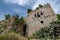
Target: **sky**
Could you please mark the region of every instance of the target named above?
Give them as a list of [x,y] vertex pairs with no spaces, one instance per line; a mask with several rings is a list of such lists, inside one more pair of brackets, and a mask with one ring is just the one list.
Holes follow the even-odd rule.
[[60,0],[0,0],[0,20],[2,20],[6,17],[4,15],[8,14],[13,15],[17,14],[16,13],[20,15],[21,16],[26,17],[27,15],[27,9],[32,9],[33,10],[37,7],[38,7],[39,4],[45,5],[44,4],[50,3],[50,4],[52,8],[56,14],[59,13],[60,13]]

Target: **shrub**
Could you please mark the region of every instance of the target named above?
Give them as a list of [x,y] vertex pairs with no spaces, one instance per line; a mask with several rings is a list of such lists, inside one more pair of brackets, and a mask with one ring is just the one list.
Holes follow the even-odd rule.
[[6,17],[5,18],[6,20],[10,18],[11,16],[12,15],[8,14],[4,16]]
[[18,34],[14,33],[7,33],[9,34],[0,35],[0,40],[27,40],[27,38],[25,38],[22,36]]
[[30,9],[28,9],[27,12],[29,13],[33,10]]
[[57,17],[59,21],[60,19],[60,14],[57,14]]
[[37,39],[44,38],[54,38],[52,39],[57,38],[58,38],[60,34],[60,33],[57,32],[60,32],[60,31],[57,30],[60,30],[60,22],[58,21],[54,21],[56,22],[52,22],[50,26],[41,28],[40,30],[36,31],[32,37],[33,38],[39,38]]

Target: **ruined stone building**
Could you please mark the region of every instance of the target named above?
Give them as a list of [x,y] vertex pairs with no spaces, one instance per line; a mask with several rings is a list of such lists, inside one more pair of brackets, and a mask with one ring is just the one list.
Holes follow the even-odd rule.
[[[28,15],[25,19],[25,26],[24,24],[23,28],[19,27],[15,28],[17,27],[15,25],[14,28],[18,29],[19,31],[20,32],[21,32],[20,29],[22,29],[23,33],[23,35],[27,35],[28,37],[34,35],[32,34],[36,32],[35,31],[39,30],[40,28],[49,26],[51,22],[58,20],[57,19],[57,17],[55,13],[52,9],[50,5],[51,4],[47,4],[41,7],[38,7],[38,9],[33,10],[29,13],[28,14]],[[12,24],[15,20],[15,18],[11,18],[7,20],[6,20],[8,28],[6,30],[10,29],[11,28],[13,27],[12,25]],[[2,22],[0,22],[0,24],[4,23]],[[1,26],[2,25],[0,25],[0,26]],[[4,30],[4,32],[5,32],[5,31]],[[10,27],[10,28],[9,28],[9,27]]]
[[49,25],[50,25],[50,23],[57,20],[57,17],[55,13],[52,9],[50,5],[51,4],[48,4],[44,5],[44,6],[40,8],[39,6],[39,8],[32,11],[31,11],[25,19],[26,22],[25,27],[26,30],[25,30],[29,37],[30,36],[34,34],[32,33],[36,33],[34,32],[40,29],[40,28],[45,27]]

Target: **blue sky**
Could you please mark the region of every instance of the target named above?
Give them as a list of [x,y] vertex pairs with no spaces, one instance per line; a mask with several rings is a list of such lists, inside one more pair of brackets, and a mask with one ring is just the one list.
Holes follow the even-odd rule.
[[50,3],[51,6],[55,12],[56,13],[60,13],[60,0],[0,0],[0,20],[3,20],[4,19],[4,15],[8,14],[9,12],[11,15],[15,15],[15,13],[17,13],[21,16],[22,16],[26,17],[27,15],[27,9],[30,8],[34,10],[39,4],[45,5],[44,4]]

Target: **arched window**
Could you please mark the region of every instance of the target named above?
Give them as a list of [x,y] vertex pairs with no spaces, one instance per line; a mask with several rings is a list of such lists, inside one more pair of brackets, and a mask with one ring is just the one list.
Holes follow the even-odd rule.
[[37,11],[37,16],[40,17],[40,15]]
[[41,14],[42,15],[43,15],[42,11]]
[[27,25],[26,23],[23,27],[23,36],[27,36],[27,32],[28,28],[27,30]]

